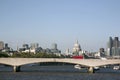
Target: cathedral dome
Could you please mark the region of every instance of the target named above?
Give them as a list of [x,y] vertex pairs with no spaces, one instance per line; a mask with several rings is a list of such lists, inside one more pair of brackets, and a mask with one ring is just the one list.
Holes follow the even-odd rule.
[[73,52],[77,52],[81,51],[81,48],[79,43],[78,42],[77,40],[76,43],[74,45]]

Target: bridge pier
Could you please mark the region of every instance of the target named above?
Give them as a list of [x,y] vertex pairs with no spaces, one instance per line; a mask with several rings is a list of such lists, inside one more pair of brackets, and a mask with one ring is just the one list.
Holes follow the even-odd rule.
[[16,72],[20,72],[20,66],[13,66],[13,71]]
[[94,72],[94,67],[89,67],[88,70],[89,73],[94,73],[95,71]]

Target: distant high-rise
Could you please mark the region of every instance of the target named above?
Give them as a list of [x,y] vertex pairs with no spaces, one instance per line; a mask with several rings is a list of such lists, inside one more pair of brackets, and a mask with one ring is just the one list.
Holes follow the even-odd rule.
[[4,50],[2,51],[8,52],[12,50],[8,45],[8,43],[5,43]]
[[58,44],[54,43],[53,42],[51,50],[52,49],[57,49],[57,45]]
[[39,44],[37,43],[31,43],[31,47],[29,48],[34,49],[35,49],[39,47]]
[[117,37],[115,37],[113,43],[113,47],[118,48],[119,46],[119,38]]
[[110,56],[111,56],[112,53],[113,41],[112,37],[109,37],[108,46],[107,51],[107,55]]
[[5,43],[5,49],[9,48],[8,47],[8,43]]
[[0,50],[3,50],[4,48],[4,42],[2,41],[0,41]]
[[115,37],[113,41],[112,37],[109,38],[108,46],[107,50],[108,56],[112,56],[112,57],[116,56],[120,56],[120,42],[118,37]]
[[29,45],[27,44],[23,44],[23,48],[28,49],[29,49]]
[[61,51],[57,49],[57,44],[55,43],[53,43],[51,47],[53,47],[49,50],[51,50],[51,53],[57,54],[57,55],[61,53]]
[[104,50],[104,48],[100,48],[100,53],[106,52]]
[[109,39],[108,46],[108,48],[112,48],[113,46],[113,40],[111,36]]
[[73,55],[71,54],[69,49],[66,49],[65,55]]

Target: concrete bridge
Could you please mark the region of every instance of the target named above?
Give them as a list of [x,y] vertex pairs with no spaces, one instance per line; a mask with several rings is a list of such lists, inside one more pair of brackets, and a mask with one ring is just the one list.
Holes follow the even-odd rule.
[[111,59],[107,60],[93,59],[84,59],[80,60],[82,59],[78,59],[64,58],[0,58],[0,64],[3,64],[13,66],[14,70],[14,72],[16,72],[20,71],[20,66],[27,64],[35,63],[48,62],[62,62],[66,63],[79,64],[90,68],[87,70],[90,72],[94,72],[94,67],[104,66],[105,65],[116,64],[120,64],[120,59]]

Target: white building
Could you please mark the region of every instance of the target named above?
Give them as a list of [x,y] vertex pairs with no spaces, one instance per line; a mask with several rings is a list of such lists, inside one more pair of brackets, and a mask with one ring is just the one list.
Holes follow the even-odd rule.
[[66,49],[65,54],[66,56],[71,55],[72,55],[72,54],[69,49]]

